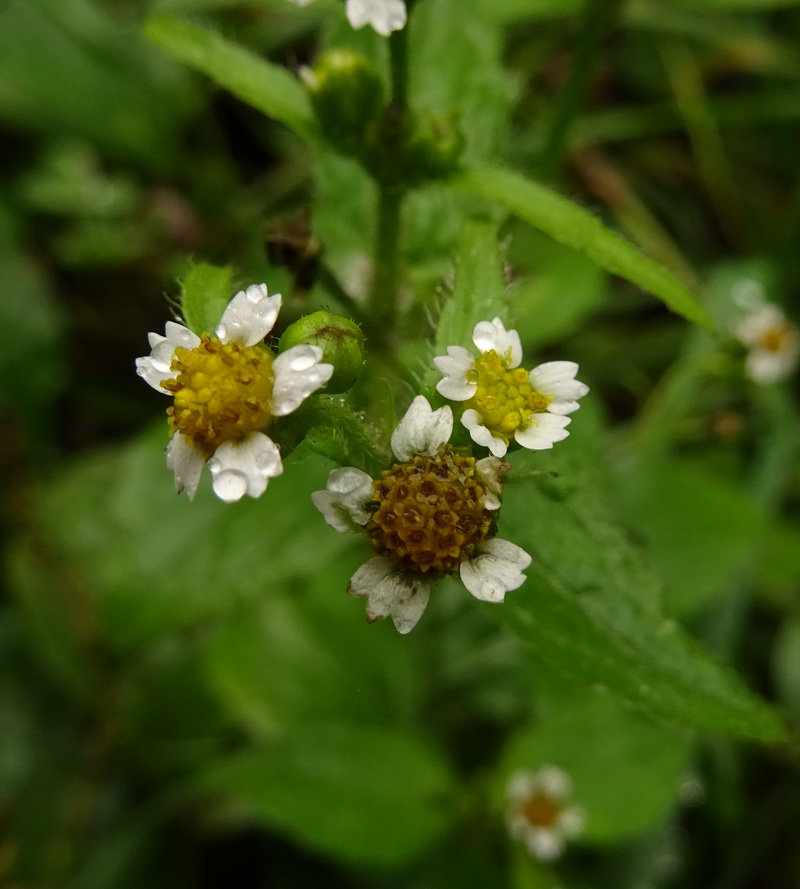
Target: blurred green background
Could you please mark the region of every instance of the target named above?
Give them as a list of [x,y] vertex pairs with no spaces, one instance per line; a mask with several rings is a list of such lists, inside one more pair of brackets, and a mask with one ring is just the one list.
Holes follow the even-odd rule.
[[[412,95],[429,111],[457,112],[471,159],[505,161],[592,209],[702,296],[722,334],[697,331],[642,292],[517,222],[496,219],[512,315],[529,355],[576,360],[591,390],[563,447],[543,459],[514,461],[521,481],[507,490],[507,527],[580,598],[611,590],[596,618],[611,646],[580,653],[582,626],[541,588],[542,627],[524,625],[509,607],[478,607],[454,584],[442,584],[415,633],[401,638],[387,622],[367,627],[361,604],[344,595],[347,579],[366,556],[360,544],[329,531],[309,503],[332,463],[300,447],[263,499],[225,506],[204,481],[194,504],[176,496],[163,460],[165,403],[136,377],[133,362],[172,313],[192,260],[233,266],[235,286],[264,281],[285,300],[280,326],[320,306],[344,313],[365,294],[371,247],[372,185],[353,163],[315,149],[146,41],[141,26],[154,11],[186,16],[296,73],[325,47],[349,45],[381,61],[386,43],[371,31],[352,32],[335,0],[298,9],[284,0],[4,0],[0,6],[0,449],[5,563],[0,621],[0,886],[90,889],[141,887],[564,887],[568,889],[783,889],[800,885],[800,783],[795,725],[800,713],[800,471],[796,380],[761,388],[744,378],[741,352],[726,335],[735,288],[754,285],[796,319],[800,278],[800,4],[786,0],[419,0],[412,40]],[[398,321],[411,371],[397,390],[401,413],[434,333],[434,319],[463,272],[471,203],[433,189],[409,197],[403,247],[407,310]],[[502,795],[510,773],[551,763],[568,771],[588,816],[586,833],[555,870],[532,863],[505,836]],[[707,709],[675,650],[657,648],[678,621],[760,695],[782,707],[789,740],[710,672],[707,685],[721,710]],[[561,472],[541,482],[525,468]]]

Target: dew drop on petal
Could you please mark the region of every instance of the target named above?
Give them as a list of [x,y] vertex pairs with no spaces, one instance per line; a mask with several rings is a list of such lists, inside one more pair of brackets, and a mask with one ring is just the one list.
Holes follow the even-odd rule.
[[248,482],[246,474],[236,469],[227,469],[215,475],[213,483],[213,488],[216,495],[225,502],[231,503],[239,500],[247,493],[248,487]]

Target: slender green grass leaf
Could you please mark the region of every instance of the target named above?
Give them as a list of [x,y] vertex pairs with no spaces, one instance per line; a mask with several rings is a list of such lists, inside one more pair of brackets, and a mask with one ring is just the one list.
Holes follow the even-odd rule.
[[307,94],[298,80],[286,70],[261,58],[218,35],[193,24],[165,14],[150,17],[145,26],[145,34],[154,43],[182,62],[205,74],[245,102],[284,124],[305,138],[316,140],[321,139]]
[[713,321],[689,290],[666,270],[616,233],[608,229],[588,211],[551,190],[512,171],[497,167],[482,166],[465,169],[449,183],[452,187],[500,204],[527,222],[562,243],[589,256],[597,265],[638,285],[659,298],[670,308],[690,321],[712,329]]

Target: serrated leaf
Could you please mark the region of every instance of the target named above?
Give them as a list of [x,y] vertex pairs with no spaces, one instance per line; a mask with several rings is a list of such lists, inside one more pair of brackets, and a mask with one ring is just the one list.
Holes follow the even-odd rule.
[[394,730],[349,725],[305,726],[301,730],[231,757],[204,773],[198,785],[204,791],[229,796],[269,825],[288,834],[303,844],[356,864],[395,866],[412,861],[431,844],[447,824],[444,803],[452,782],[444,763],[427,745],[414,736]]
[[584,253],[602,268],[631,281],[659,298],[670,308],[690,321],[704,327],[713,328],[713,321],[706,310],[683,284],[669,272],[619,235],[606,227],[591,213],[555,192],[512,171],[500,167],[476,166],[464,170],[448,182],[450,186],[499,204],[562,244]]
[[145,35],[155,44],[171,54],[176,59],[205,74],[248,104],[289,127],[302,136],[316,142],[321,138],[307,93],[297,79],[283,68],[259,57],[219,35],[188,22],[166,14],[157,14],[148,19],[144,28]]
[[198,335],[207,332],[213,332],[232,296],[231,287],[231,269],[227,267],[219,267],[202,262],[192,266],[182,281],[181,310],[186,325]]
[[657,584],[593,491],[591,483],[568,458],[549,462],[550,469],[561,469],[565,474],[555,482],[522,481],[513,485],[514,473],[533,465],[534,456],[517,454],[508,478],[500,534],[525,548],[533,557],[526,585],[508,597],[504,606],[491,612],[539,649],[540,655],[569,675],[603,687],[656,717],[697,730],[767,741],[781,739],[786,731],[776,714],[743,686],[736,676],[712,660],[678,624],[660,615]]

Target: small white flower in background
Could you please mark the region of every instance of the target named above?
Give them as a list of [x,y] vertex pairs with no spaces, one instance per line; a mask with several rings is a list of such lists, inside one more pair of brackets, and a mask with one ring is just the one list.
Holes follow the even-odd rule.
[[448,346],[447,355],[434,357],[434,364],[443,376],[437,385],[438,392],[450,400],[465,402],[465,408],[461,420],[475,442],[488,448],[495,457],[505,456],[511,438],[523,447],[535,450],[551,448],[554,443],[568,437],[566,427],[571,420],[566,416],[579,408],[578,399],[588,393],[588,387],[575,379],[579,365],[569,361],[553,361],[540,365],[529,372],[520,367],[522,352],[519,334],[514,330],[506,330],[500,318],[477,323],[473,332],[473,341],[481,353],[476,359],[465,347]]
[[[406,23],[407,14],[404,0],[346,0],[346,15],[353,28],[358,29],[368,24],[380,35],[387,37],[394,31],[402,29]],[[307,5],[313,0],[290,0],[299,6]]]
[[175,396],[167,415],[173,434],[167,449],[166,464],[174,473],[177,492],[185,491],[193,500],[205,462],[211,470],[215,495],[227,502],[235,502],[245,495],[258,498],[266,489],[269,479],[283,473],[279,449],[263,431],[274,418],[292,413],[305,399],[330,379],[334,366],[321,362],[322,352],[317,346],[297,345],[275,357],[261,342],[273,327],[281,305],[281,294],[268,296],[265,284],[251,286],[234,296],[223,313],[214,336],[205,333],[200,337],[181,324],[167,321],[165,335],[149,333],[150,355],[136,360],[137,372],[157,391]]
[[506,795],[507,799],[506,821],[510,835],[525,845],[531,855],[539,860],[548,862],[557,859],[562,853],[566,840],[579,834],[583,829],[585,817],[582,809],[570,803],[571,783],[568,775],[556,767],[549,765],[543,767],[536,772],[520,771],[514,774],[508,783]]
[[782,310],[776,305],[757,298],[736,300],[745,312],[735,325],[733,331],[738,340],[749,350],[744,364],[748,376],[757,383],[770,383],[787,376],[796,368],[800,354],[800,335],[796,326],[789,322]]
[[355,531],[364,534],[373,544],[374,555],[352,576],[347,589],[352,596],[365,597],[367,617],[370,622],[391,617],[398,632],[407,634],[416,625],[428,602],[432,582],[448,574],[458,573],[467,590],[479,600],[502,603],[505,593],[522,585],[531,557],[517,545],[490,535],[490,529],[500,507],[501,478],[509,466],[495,456],[478,460],[458,454],[449,444],[454,415],[448,406],[433,411],[425,396],[417,396],[392,435],[391,444],[397,462],[377,480],[353,466],[331,471],[326,490],[313,493],[312,500],[330,526],[341,532]]

